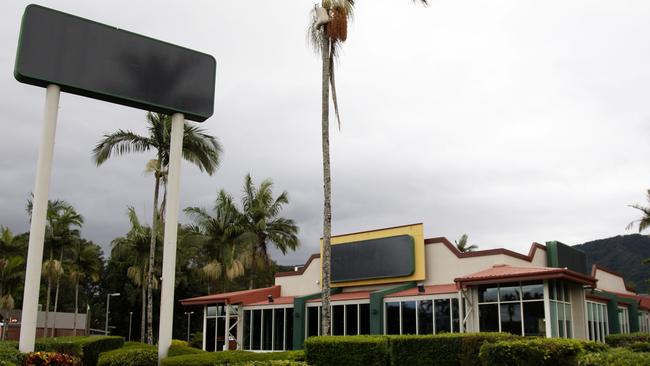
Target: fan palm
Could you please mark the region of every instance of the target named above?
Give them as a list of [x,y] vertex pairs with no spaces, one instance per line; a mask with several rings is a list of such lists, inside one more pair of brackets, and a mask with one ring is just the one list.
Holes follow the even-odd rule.
[[[93,158],[98,167],[114,155],[123,155],[135,152],[143,152],[154,150],[156,155],[153,163],[148,164],[147,169],[153,172],[155,182],[153,204],[152,232],[158,232],[159,220],[162,209],[158,210],[158,202],[161,183],[165,181],[167,168],[169,164],[171,125],[171,117],[167,115],[148,112],[147,117],[147,124],[148,136],[142,136],[130,131],[120,130],[110,134],[105,134],[102,139],[93,150]],[[210,175],[214,173],[219,165],[222,150],[221,146],[215,137],[208,134],[202,129],[185,122],[182,157]],[[156,245],[156,235],[152,235],[149,251],[147,282],[147,342],[153,345],[153,336],[152,325],[153,299],[152,290],[153,286]]]
[[[147,290],[148,262],[150,258],[148,252],[150,243],[151,229],[147,226],[141,224],[133,207],[128,207],[128,215],[131,228],[124,237],[118,237],[111,242],[112,248],[111,257],[126,258],[130,266],[127,269],[127,276],[135,286],[141,288],[141,341],[145,342],[147,311]],[[154,278],[151,282],[152,288],[157,288],[158,281]]]
[[80,283],[88,278],[93,282],[99,281],[100,276],[103,265],[101,258],[101,252],[98,246],[84,240],[77,240],[70,249],[71,255],[69,270],[69,276],[73,283],[75,290],[74,323],[73,328],[75,337],[77,334],[77,324],[78,304]]
[[285,255],[288,250],[295,250],[299,247],[298,233],[299,229],[293,220],[279,216],[283,206],[289,203],[288,193],[284,191],[274,199],[272,190],[273,182],[269,179],[262,181],[259,187],[255,186],[249,173],[245,178],[244,185],[244,194],[242,198],[242,212],[243,216],[241,224],[242,236],[249,245],[249,254],[244,261],[250,268],[249,288],[253,288],[253,280],[255,276],[255,269],[269,264],[268,246],[270,242]]
[[[352,19],[355,2],[354,0],[322,0],[320,4],[316,4],[311,14],[312,18],[308,34],[310,42],[316,53],[322,57],[321,102],[321,134],[323,169],[324,196],[323,237],[321,265],[322,265],[322,309],[321,334],[330,335],[330,269],[331,247],[331,181],[329,143],[329,116],[330,84],[333,106],[340,130],[340,120],[334,74],[334,61],[338,55],[338,49],[347,38],[347,32],[348,22]],[[427,5],[429,0],[412,0]]]
[[456,246],[459,251],[462,252],[471,252],[479,248],[478,247],[477,245],[469,245],[468,247],[468,236],[467,234],[463,234],[460,238],[459,240],[455,241]]
[[242,215],[237,209],[231,196],[222,189],[218,194],[212,210],[212,215],[203,208],[195,207],[188,207],[184,211],[191,219],[193,224],[189,226],[186,240],[197,241],[199,250],[197,256],[201,262],[199,269],[199,275],[207,281],[208,294],[215,286],[210,285],[216,283],[224,274],[230,281],[244,274],[244,264],[241,257],[242,249],[242,237],[243,231],[241,223]]
[[[642,217],[629,223],[626,227],[626,231],[634,227],[634,226],[638,224],[638,232],[640,233],[650,226],[650,207],[646,207],[636,204],[629,206],[642,212]],[[646,193],[646,198],[650,203],[650,188]]]

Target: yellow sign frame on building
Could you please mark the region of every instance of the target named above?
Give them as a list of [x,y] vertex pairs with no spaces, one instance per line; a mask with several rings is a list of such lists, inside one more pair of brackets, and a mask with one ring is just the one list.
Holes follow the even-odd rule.
[[[412,281],[420,281],[425,279],[426,275],[423,223],[413,224],[381,229],[341,235],[333,236],[331,241],[332,246],[368,240],[384,238],[405,235],[412,236],[414,243],[414,248],[415,268],[413,274],[407,276],[383,278],[331,283],[331,288],[357,286],[363,286]],[[323,258],[323,241],[321,238],[320,243],[320,249],[321,259]],[[321,286],[323,277],[321,260]]]

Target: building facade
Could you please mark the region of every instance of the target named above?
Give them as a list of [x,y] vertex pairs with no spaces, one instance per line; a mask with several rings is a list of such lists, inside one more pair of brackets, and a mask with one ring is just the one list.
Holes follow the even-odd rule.
[[[422,223],[332,237],[331,294],[332,335],[384,334],[428,334],[493,331],[532,336],[589,339],[602,342],[609,333],[650,332],[650,297],[642,296],[627,288],[622,275],[597,265],[587,269],[586,254],[559,242],[533,243],[527,255],[504,249],[493,249],[462,253],[444,237],[424,239]],[[290,272],[277,273],[273,287],[210,295],[181,300],[182,306],[203,308],[203,349],[210,351],[237,349],[260,351],[275,351],[299,349],[306,338],[320,334],[321,288],[321,263],[319,254],[313,254],[304,265]]]

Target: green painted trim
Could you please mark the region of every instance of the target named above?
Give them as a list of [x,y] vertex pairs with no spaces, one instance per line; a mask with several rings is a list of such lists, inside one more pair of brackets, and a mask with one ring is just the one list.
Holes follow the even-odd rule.
[[401,291],[415,287],[418,283],[411,281],[400,285],[385,289],[376,291],[370,294],[370,303],[369,307],[370,321],[370,334],[383,334],[383,326],[384,322],[383,309],[383,302],[385,295],[386,295]]
[[[306,306],[306,302],[310,300],[319,298],[322,296],[322,292],[318,292],[300,297],[295,297],[293,305],[294,312],[293,327],[293,349],[295,350],[302,349],[306,336],[305,332]],[[341,288],[330,289],[330,295],[341,292]]]
[[546,242],[547,262],[547,266],[550,267],[557,268],[559,267],[558,252],[558,242],[556,241],[548,241],[550,242]]
[[628,314],[629,318],[628,320],[630,327],[630,332],[639,332],[639,323],[638,318],[639,312],[636,300],[619,296],[613,293],[602,291],[592,291],[590,292],[595,295],[607,298],[609,300],[607,304],[609,327],[610,334],[616,334],[621,333],[621,325],[618,316],[618,307],[620,303],[628,304]]

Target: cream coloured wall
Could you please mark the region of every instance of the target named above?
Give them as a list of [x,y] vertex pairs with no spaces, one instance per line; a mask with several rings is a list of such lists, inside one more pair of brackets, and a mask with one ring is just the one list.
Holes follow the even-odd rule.
[[572,315],[573,338],[578,339],[589,339],[586,330],[587,323],[585,309],[585,291],[581,285],[570,283],[570,291]]
[[454,279],[460,277],[490,268],[494,265],[501,264],[505,264],[513,266],[526,267],[535,266],[542,267],[546,267],[546,251],[537,249],[531,262],[504,254],[499,254],[482,256],[459,258],[443,243],[429,243],[425,245],[426,265],[426,278],[423,283],[427,285],[440,284],[449,284],[454,282]]
[[597,268],[596,271],[595,276],[597,280],[597,288],[602,290],[607,291],[634,295],[634,292],[626,290],[624,279],[621,277]]
[[275,285],[281,285],[281,296],[302,296],[317,293],[321,291],[320,280],[320,258],[316,258],[309,263],[309,265],[302,275],[275,277]]

